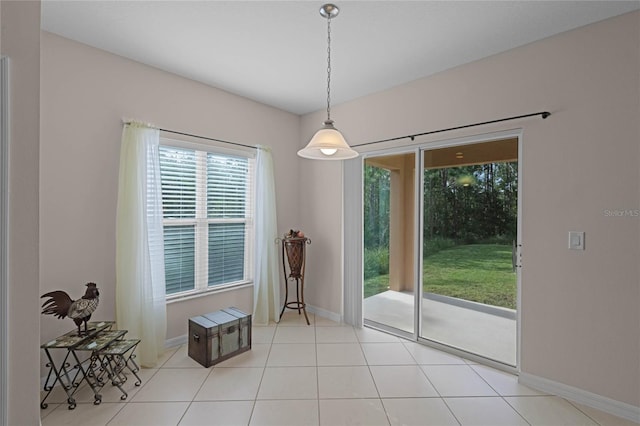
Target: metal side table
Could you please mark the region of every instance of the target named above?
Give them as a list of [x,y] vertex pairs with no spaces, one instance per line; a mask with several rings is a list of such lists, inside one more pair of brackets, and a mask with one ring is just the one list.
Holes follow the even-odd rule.
[[[89,322],[87,326],[89,330],[87,334],[78,335],[77,328],[53,340],[41,345],[48,359],[46,366],[50,368],[43,387],[46,393],[41,402],[41,408],[46,409],[49,405],[45,402],[58,383],[66,393],[69,409],[75,408],[76,404],[74,395],[82,381],[85,379],[86,372],[83,368],[76,352],[76,348],[106,330],[110,330],[116,322],[105,321],[101,322]],[[54,349],[61,349],[66,350],[65,356],[61,362],[56,362],[50,351]]]
[[[98,354],[116,341],[122,340],[127,331],[125,330],[110,330],[108,331],[102,331],[74,348],[72,352],[78,363],[77,367],[81,372],[84,379],[91,388],[94,395],[94,404],[98,405],[103,401],[99,390],[106,384],[105,375],[111,380],[110,370],[105,367],[103,360]],[[88,359],[82,362],[78,359],[77,354],[83,351],[90,352]],[[86,367],[82,366],[86,362]]]
[[139,339],[125,339],[121,340],[117,340],[95,353],[113,386],[117,386],[122,393],[121,400],[125,400],[128,396],[127,392],[121,386],[127,381],[127,377],[125,373],[125,368],[129,370],[136,378],[135,386],[140,386],[142,382],[137,373],[140,369],[135,360],[135,350],[140,341]]

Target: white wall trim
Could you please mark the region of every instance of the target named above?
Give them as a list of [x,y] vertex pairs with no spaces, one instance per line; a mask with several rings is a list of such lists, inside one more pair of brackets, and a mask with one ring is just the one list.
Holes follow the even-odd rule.
[[517,177],[518,181],[517,186],[517,237],[516,246],[517,252],[516,265],[516,284],[517,288],[516,293],[516,369],[519,370],[521,366],[522,342],[522,264],[521,259],[523,239],[523,202],[524,198],[523,190],[524,186],[523,181],[524,171],[523,134],[523,130],[521,128],[512,135],[518,139],[518,156]]
[[314,315],[322,317],[338,323],[342,323],[343,319],[339,313],[332,312],[312,305],[306,304],[306,310]]
[[171,348],[183,345],[187,343],[188,343],[188,334],[186,334],[165,340],[165,348]]
[[363,192],[362,180],[363,162],[362,158],[358,158],[344,162],[343,167],[343,261],[342,293],[343,301],[342,309],[345,323],[361,328],[363,324],[363,263],[362,259],[363,253],[363,237],[362,202]]
[[9,59],[1,56],[0,61],[0,348],[0,404],[0,425],[8,425],[8,306],[8,168],[9,164],[8,157],[9,135]]
[[546,393],[559,396],[567,399],[631,421],[640,422],[640,407],[622,402],[581,389],[528,373],[521,372],[518,381],[523,384]]

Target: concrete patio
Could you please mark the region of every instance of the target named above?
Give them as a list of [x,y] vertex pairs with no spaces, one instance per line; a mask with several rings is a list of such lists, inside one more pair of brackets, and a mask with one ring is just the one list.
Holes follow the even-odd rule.
[[[422,322],[422,337],[510,365],[516,365],[516,320],[500,313],[501,309],[491,313],[492,309],[485,309],[486,305],[462,302],[465,307],[423,297]],[[389,290],[364,299],[363,305],[364,319],[412,333],[414,324],[414,294]]]

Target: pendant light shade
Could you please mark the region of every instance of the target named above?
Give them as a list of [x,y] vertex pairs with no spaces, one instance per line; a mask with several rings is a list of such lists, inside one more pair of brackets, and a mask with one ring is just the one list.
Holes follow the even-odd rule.
[[309,159],[330,160],[343,160],[357,157],[359,153],[350,148],[342,134],[334,127],[330,114],[330,92],[331,70],[331,19],[338,15],[339,9],[334,4],[325,4],[320,9],[321,16],[327,19],[328,47],[327,71],[328,75],[327,80],[327,117],[322,128],[316,132],[306,147],[298,151],[298,156]]
[[350,148],[342,134],[333,126],[333,121],[327,120],[322,128],[315,133],[311,140],[305,148],[298,151],[298,155],[308,159],[331,160],[343,160],[357,157],[358,153]]

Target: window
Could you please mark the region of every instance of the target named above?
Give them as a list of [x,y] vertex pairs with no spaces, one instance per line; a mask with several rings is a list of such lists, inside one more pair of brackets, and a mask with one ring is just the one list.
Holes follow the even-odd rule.
[[253,160],[244,154],[230,154],[221,151],[192,149],[167,145],[171,141],[163,140],[159,150],[163,208],[166,292],[168,296],[186,292],[196,292],[245,283],[251,280],[250,260],[251,248],[251,213]]

